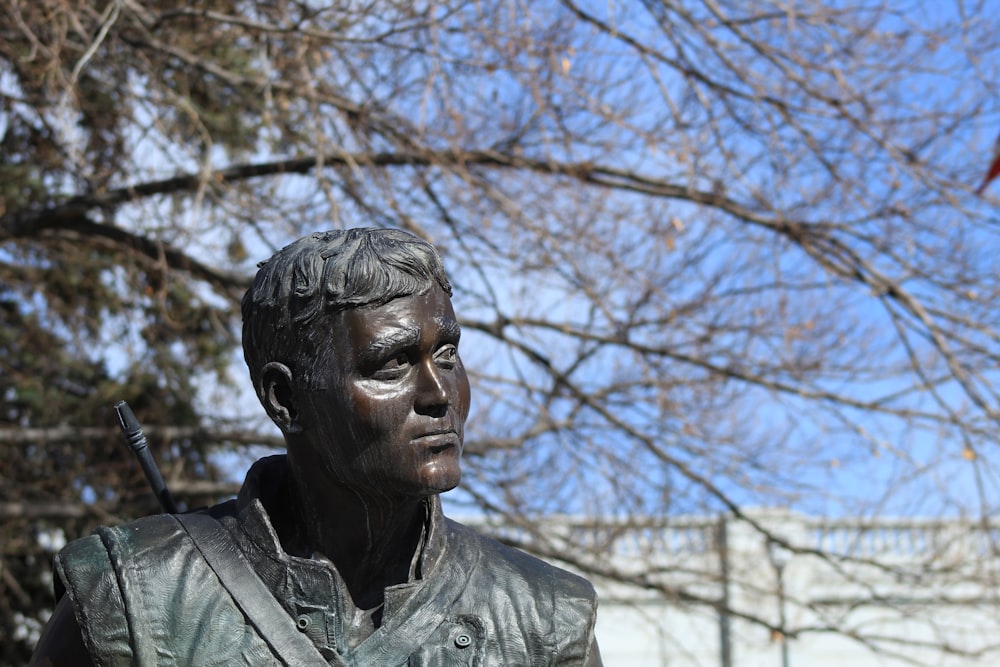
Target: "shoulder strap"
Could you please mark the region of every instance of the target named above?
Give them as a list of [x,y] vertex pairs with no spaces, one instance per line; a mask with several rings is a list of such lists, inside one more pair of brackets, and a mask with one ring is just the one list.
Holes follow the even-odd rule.
[[200,513],[173,515],[188,534],[204,559],[215,573],[223,586],[273,651],[287,667],[313,667],[326,664],[344,665],[339,659],[331,662],[324,658],[310,640],[296,629],[290,616],[258,576],[223,526],[211,516]]

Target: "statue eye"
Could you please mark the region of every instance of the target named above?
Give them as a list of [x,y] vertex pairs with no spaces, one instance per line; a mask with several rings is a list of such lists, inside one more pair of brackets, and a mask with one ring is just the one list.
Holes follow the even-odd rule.
[[406,353],[400,352],[391,357],[379,368],[373,373],[372,377],[379,379],[394,379],[402,375],[411,363],[409,357]]
[[434,358],[437,365],[447,369],[454,368],[458,361],[458,354],[457,347],[453,344],[445,344],[437,350]]

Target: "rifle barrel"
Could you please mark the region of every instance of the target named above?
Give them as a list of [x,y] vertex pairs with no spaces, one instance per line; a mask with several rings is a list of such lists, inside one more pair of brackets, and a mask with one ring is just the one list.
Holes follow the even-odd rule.
[[149,450],[146,438],[136,417],[126,401],[122,400],[114,405],[121,429],[129,446],[135,455],[164,512],[173,514],[178,512],[177,506]]

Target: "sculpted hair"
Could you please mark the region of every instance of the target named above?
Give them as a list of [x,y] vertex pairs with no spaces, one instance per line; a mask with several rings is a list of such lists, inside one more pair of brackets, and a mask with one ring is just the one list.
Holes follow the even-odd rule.
[[242,302],[244,356],[256,389],[263,365],[273,361],[284,363],[308,386],[314,386],[319,371],[333,361],[327,358],[328,314],[350,308],[382,305],[396,298],[422,293],[436,283],[450,296],[452,291],[439,255],[433,246],[409,233],[393,229],[358,228],[314,233],[290,244],[262,263]]

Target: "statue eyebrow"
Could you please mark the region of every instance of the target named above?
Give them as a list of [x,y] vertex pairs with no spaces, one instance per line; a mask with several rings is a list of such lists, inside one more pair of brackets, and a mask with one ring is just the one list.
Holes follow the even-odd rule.
[[438,324],[442,339],[444,338],[456,341],[461,337],[461,328],[456,320],[449,318],[436,318],[436,323]]
[[378,335],[370,342],[365,351],[365,357],[378,357],[395,349],[416,344],[419,339],[420,332],[418,327],[408,326],[400,326],[388,332]]
[[[363,353],[363,357],[375,360],[393,351],[415,345],[419,342],[421,332],[419,327],[400,325],[387,332],[378,335],[370,341]],[[452,318],[436,318],[435,322],[439,328],[439,337],[450,342],[457,342],[461,335],[461,326]]]

